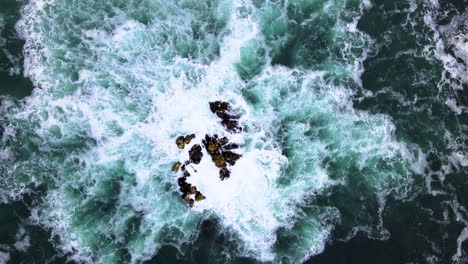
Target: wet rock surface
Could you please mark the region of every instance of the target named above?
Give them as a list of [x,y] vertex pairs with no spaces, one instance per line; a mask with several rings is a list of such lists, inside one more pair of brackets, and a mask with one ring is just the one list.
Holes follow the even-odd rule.
[[[219,170],[219,177],[222,181],[229,178],[231,174],[229,167],[234,166],[237,161],[243,156],[232,151],[239,148],[239,145],[229,142],[228,137],[219,137],[217,134],[211,135],[206,134],[201,141],[202,145],[198,144],[193,145],[188,152],[190,159],[182,163],[177,161],[172,167],[172,171],[177,173],[182,172],[182,176],[177,179],[179,190],[182,193],[181,198],[191,207],[195,206],[195,202],[199,202],[207,199],[196,187],[187,182],[187,178],[190,177],[190,173],[185,168],[190,164],[198,165],[204,157],[203,149],[205,149],[214,164]],[[235,133],[240,133],[242,129],[239,124],[239,120],[240,116],[233,113],[231,105],[227,102],[219,101],[209,102],[210,110],[222,119],[221,123],[228,132]],[[193,134],[177,137],[175,142],[178,148],[182,150],[197,137]]]
[[215,165],[217,167],[221,169],[219,174],[221,181],[230,177],[230,172],[227,168],[228,165],[233,166],[236,162],[242,155],[235,153],[229,150],[238,148],[238,145],[233,143],[229,143],[227,137],[220,138],[215,134],[214,136],[206,135],[202,142]]
[[184,138],[185,137],[181,136],[177,138],[176,141],[176,145],[177,145],[179,149],[184,149],[185,145]]
[[220,118],[222,119],[222,120],[221,124],[229,131],[235,133],[239,133],[242,131],[242,127],[240,127],[238,120],[241,116],[233,113],[231,105],[227,102],[219,101],[209,102],[210,108],[210,110],[214,113]]
[[203,158],[202,148],[200,145],[196,144],[190,149],[189,154],[189,162],[191,163],[198,164],[200,163],[202,158]]
[[181,165],[181,163],[180,162],[176,162],[172,167],[172,171],[176,171],[174,172],[178,171]]

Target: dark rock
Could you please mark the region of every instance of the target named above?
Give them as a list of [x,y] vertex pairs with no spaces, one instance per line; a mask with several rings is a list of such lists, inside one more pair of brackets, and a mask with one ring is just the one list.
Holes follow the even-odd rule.
[[194,186],[190,186],[189,191],[186,193],[190,195],[198,193],[197,192],[197,188]]
[[217,139],[208,135],[206,135],[204,140],[202,140],[202,142],[207,150],[207,152],[211,155],[219,152],[220,148],[220,146]]
[[230,105],[228,102],[216,101],[215,102],[211,102],[209,103],[210,107],[210,110],[214,113],[220,113],[225,112],[229,110],[230,110]]
[[185,140],[183,136],[179,136],[176,140],[176,143],[179,149],[183,149],[185,146],[184,140],[185,142]]
[[190,173],[187,171],[184,172],[184,177],[190,177]]
[[231,166],[235,164],[235,163],[241,156],[242,155],[229,151],[224,151],[222,154],[224,158],[225,161],[231,165]]
[[195,201],[201,201],[207,198],[205,197],[199,192],[197,192],[195,196]]
[[230,177],[230,171],[228,169],[224,168],[222,168],[221,170],[220,168],[220,172],[219,175],[221,180],[222,180],[226,179]]
[[227,144],[228,144],[229,141],[227,137],[223,137],[219,140],[219,144],[223,146]]
[[190,198],[189,195],[185,194],[183,194],[182,197],[183,200],[187,202],[189,202]]
[[180,186],[186,182],[186,178],[184,177],[180,177],[179,179],[178,177],[178,182],[179,186]]
[[194,200],[192,199],[190,199],[189,202],[188,202],[190,207],[193,207],[194,205]]
[[228,102],[216,101],[214,102],[210,102],[210,110],[214,113],[220,118],[225,119],[237,119],[240,117],[237,115],[235,115],[229,112],[232,110],[231,106]]
[[216,167],[220,168],[224,168],[226,167],[226,163],[225,159],[222,154],[218,153],[212,155],[212,159],[215,164]]
[[241,117],[238,115],[236,115],[232,113],[231,112],[232,109],[230,104],[228,102],[216,101],[215,102],[211,102],[209,103],[210,107],[210,110],[214,113],[220,118],[222,119],[222,123],[223,125],[226,129],[235,133],[238,133],[242,131],[242,129],[239,125],[239,123],[237,120]]
[[223,149],[226,150],[238,149],[239,147],[238,145],[234,143],[229,143],[231,144],[227,144],[223,146]]
[[178,186],[180,186],[179,190],[184,194],[187,194],[190,190],[191,185],[187,183],[183,183]]
[[176,172],[177,171],[178,171],[181,165],[181,163],[180,162],[176,162],[172,167],[172,171]]
[[221,122],[224,127],[231,131],[235,133],[239,133],[242,132],[242,128],[239,125],[238,121],[233,119],[223,119],[222,122]]
[[184,142],[186,143],[184,144],[190,144],[191,140],[195,138],[195,134],[193,134],[185,136]]
[[195,164],[199,164],[203,156],[202,149],[200,145],[196,144],[191,148],[189,152],[190,162],[192,162]]

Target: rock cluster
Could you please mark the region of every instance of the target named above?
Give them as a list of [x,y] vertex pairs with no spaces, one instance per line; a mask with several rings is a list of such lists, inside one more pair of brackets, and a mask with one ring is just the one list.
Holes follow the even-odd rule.
[[[183,176],[178,178],[178,183],[179,189],[182,194],[182,199],[187,202],[190,207],[193,207],[196,201],[201,201],[207,198],[202,193],[198,191],[196,186],[193,186],[187,182],[187,178],[190,177],[190,173],[186,170],[186,166],[192,163],[195,164],[199,164],[203,157],[202,149],[204,147],[214,163],[219,169],[219,176],[222,181],[229,178],[231,173],[227,166],[234,166],[236,162],[241,156],[241,155],[231,151],[240,147],[237,144],[229,142],[228,138],[224,137],[220,138],[216,135],[205,135],[205,137],[202,141],[203,147],[198,144],[193,145],[188,152],[189,156],[189,160],[184,162],[184,164],[177,162],[172,166],[172,171],[177,172],[180,170],[183,172]],[[242,127],[239,126],[238,120],[240,116],[232,114],[231,106],[228,102],[217,101],[208,103],[212,112],[222,119],[222,124],[229,132],[238,133],[242,131]],[[195,138],[195,134],[177,137],[176,144],[179,149],[183,149]]]
[[195,138],[195,134],[191,134],[184,137],[185,136],[180,136],[176,139],[176,143],[179,149],[184,149],[184,148],[186,144],[190,144],[191,140]]
[[240,116],[232,113],[232,108],[228,102],[216,101],[215,102],[211,102],[209,103],[210,107],[210,110],[214,113],[220,118],[222,119],[222,124],[228,131],[236,133],[240,133],[242,131],[242,127],[239,126],[239,124],[238,120]]
[[[189,163],[199,164],[203,156],[202,149],[200,145],[196,144],[189,150],[189,155],[190,159],[183,164],[183,166],[181,162],[176,162],[172,167],[172,171],[178,172],[180,168],[184,175],[178,178],[178,184],[180,192],[182,192],[182,199],[187,202],[190,207],[194,206],[195,201],[201,201],[205,199],[202,193],[197,190],[196,186],[192,186],[190,183],[186,182],[188,176],[190,178],[190,173],[186,169],[186,165],[191,164]],[[195,138],[195,134],[184,136],[179,136],[176,140],[176,144],[179,149],[184,149],[186,144],[190,144],[191,140]]]
[[233,143],[229,143],[227,138],[225,137],[219,139],[218,135],[210,136],[205,134],[205,138],[202,142],[215,165],[217,167],[221,169],[219,175],[221,180],[223,180],[230,177],[230,172],[227,168],[228,164],[232,166],[236,164],[234,163],[242,156],[229,150],[238,149],[238,145]]

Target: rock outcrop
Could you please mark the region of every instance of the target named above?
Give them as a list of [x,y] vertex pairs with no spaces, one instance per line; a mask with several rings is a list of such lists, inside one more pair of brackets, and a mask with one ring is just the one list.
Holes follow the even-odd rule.
[[227,102],[218,101],[214,101],[209,103],[210,107],[210,110],[214,113],[220,118],[222,119],[222,120],[221,124],[229,131],[235,133],[239,133],[242,131],[242,127],[240,127],[238,120],[240,116],[233,113],[232,114],[232,109],[231,105]]
[[176,144],[179,149],[184,149],[184,148],[186,144],[190,144],[191,140],[195,138],[195,134],[190,134],[192,135],[180,136],[176,139]]
[[203,157],[202,149],[200,145],[196,144],[189,150],[189,162],[191,163],[198,164],[202,161],[201,160]]
[[172,171],[177,172],[179,169],[181,165],[181,163],[180,162],[176,162],[172,167]]
[[[190,173],[185,168],[190,164],[199,164],[203,158],[203,148],[204,148],[217,168],[219,168],[219,178],[222,180],[228,179],[231,174],[229,167],[234,165],[243,156],[232,151],[239,148],[237,144],[229,142],[227,137],[219,138],[216,134],[212,136],[207,134],[202,141],[202,145],[198,144],[193,145],[188,152],[189,156],[189,160],[183,163],[177,161],[172,167],[173,172],[183,171],[183,176],[177,179],[179,190],[182,193],[181,198],[191,207],[195,206],[195,202],[199,202],[207,199],[196,187],[187,182],[187,178],[190,177]],[[240,116],[233,113],[231,105],[228,102],[216,101],[209,103],[211,111],[222,119],[221,123],[230,133],[240,133],[242,129],[239,124],[239,120]],[[190,144],[195,137],[195,133],[184,136],[178,136],[175,142],[178,148],[182,150],[185,146]]]
[[202,142],[209,155],[210,155],[216,167],[220,168],[220,172],[219,174],[221,181],[230,177],[230,172],[226,165],[234,166],[236,162],[242,155],[235,153],[229,150],[238,148],[237,144],[230,143],[226,137],[220,138],[215,134],[214,136],[206,135]]

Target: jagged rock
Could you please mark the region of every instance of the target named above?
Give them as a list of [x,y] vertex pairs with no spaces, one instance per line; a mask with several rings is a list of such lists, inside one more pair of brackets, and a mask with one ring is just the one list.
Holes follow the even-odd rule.
[[186,194],[183,194],[182,197],[183,200],[187,202],[191,201],[190,200],[190,196]]
[[223,119],[222,122],[221,122],[224,127],[231,131],[235,133],[239,133],[242,132],[242,127],[240,127],[238,121],[233,119]]
[[228,102],[216,101],[214,102],[210,102],[210,110],[214,113],[220,118],[225,119],[236,119],[240,117],[235,115],[234,115],[231,113],[229,113],[232,109],[230,104]]
[[230,104],[227,102],[218,101],[214,101],[209,103],[210,107],[210,110],[214,113],[223,113],[229,110],[230,108]]
[[186,178],[184,177],[180,177],[179,179],[178,177],[178,182],[179,186],[180,186],[186,182]]
[[179,149],[183,149],[185,146],[185,141],[184,136],[180,136],[176,139],[176,143]]
[[216,167],[221,168],[225,168],[226,166],[226,162],[222,154],[217,153],[212,155],[212,159],[215,164]]
[[178,186],[180,186],[179,190],[184,194],[187,194],[190,190],[191,185],[187,183],[183,183]]
[[238,145],[234,143],[229,143],[231,144],[225,144],[223,147],[224,150],[228,150],[237,149],[240,147]]
[[218,141],[219,143],[219,144],[223,146],[229,143],[229,141],[227,137],[223,137]]
[[207,147],[208,152],[215,152],[219,149],[219,145],[218,144],[214,142],[210,142]]
[[201,201],[207,198],[205,197],[199,192],[197,192],[195,196],[195,201]]
[[198,193],[197,192],[197,188],[194,186],[190,186],[189,191],[186,193],[190,195]]
[[208,135],[206,135],[204,140],[202,142],[207,150],[209,154],[213,154],[217,152],[219,152],[220,146],[217,140],[217,135],[213,136],[215,137],[211,137]]
[[199,164],[203,156],[202,149],[200,145],[196,144],[191,148],[189,152],[190,162],[192,162],[195,164]]
[[176,172],[177,171],[178,171],[181,165],[181,163],[180,162],[176,162],[172,167],[172,171]]
[[195,134],[193,134],[185,136],[184,140],[185,144],[190,144],[191,140],[195,138]]
[[238,133],[242,131],[242,129],[239,125],[238,121],[237,121],[240,117],[240,116],[230,113],[231,109],[229,102],[216,101],[214,102],[210,102],[210,110],[214,113],[220,118],[222,119],[222,125],[230,131],[235,132],[233,133]]
[[220,168],[220,172],[219,175],[221,180],[222,180],[226,179],[230,177],[230,171],[228,169],[224,168],[222,168],[221,170]]
[[231,166],[235,164],[235,163],[241,156],[242,155],[229,151],[224,151],[222,154],[224,158],[225,161],[231,165]]
[[[212,136],[206,135],[202,142],[203,145],[210,156],[216,167],[220,168],[219,172],[219,176],[221,180],[229,178],[231,173],[227,165],[234,165],[241,155],[229,150],[239,149],[238,145],[234,143],[230,143],[227,137],[219,138],[216,134]],[[185,161],[183,165],[179,162],[175,163],[172,168],[173,171],[177,171],[180,169],[183,173],[183,177],[178,178],[179,189],[182,193],[182,199],[187,202],[190,207],[195,206],[195,201],[199,202],[207,198],[202,193],[197,190],[196,186],[187,183],[187,177],[191,177],[185,166],[191,163],[198,165],[203,157],[202,146],[199,144],[194,144],[189,151],[189,160]],[[221,123],[228,131],[237,133],[242,131],[242,127],[239,126],[239,120],[240,116],[232,112],[231,106],[228,102],[218,101],[208,103],[210,106],[210,110],[222,119]],[[195,137],[195,134],[192,134],[184,136],[180,136],[176,139],[176,143],[179,149],[184,149],[185,145],[190,144]],[[196,172],[195,167],[191,168]],[[195,200],[192,198],[195,194]]]

